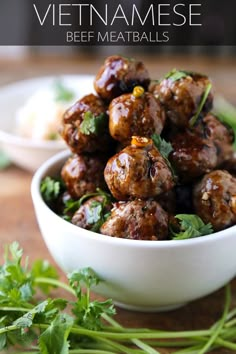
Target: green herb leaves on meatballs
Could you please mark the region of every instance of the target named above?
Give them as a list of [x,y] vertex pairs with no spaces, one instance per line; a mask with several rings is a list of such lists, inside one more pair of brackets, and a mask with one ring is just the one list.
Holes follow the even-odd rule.
[[84,114],[84,119],[80,126],[80,132],[86,135],[88,135],[93,134],[98,135],[104,131],[107,125],[107,118],[106,114],[102,113],[100,115],[96,116],[89,111]]
[[179,214],[174,217],[180,221],[180,231],[178,232],[174,232],[172,228],[171,230],[172,238],[175,240],[181,240],[186,239],[193,238],[206,235],[213,233],[213,229],[211,223],[205,224],[199,216],[190,214]]

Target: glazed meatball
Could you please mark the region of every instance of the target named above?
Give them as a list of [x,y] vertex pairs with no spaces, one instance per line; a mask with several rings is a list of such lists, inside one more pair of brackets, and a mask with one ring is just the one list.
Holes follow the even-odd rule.
[[176,193],[174,188],[157,196],[155,199],[168,214],[175,214],[176,210]]
[[112,204],[110,200],[105,196],[101,195],[90,198],[84,202],[78,210],[77,210],[72,218],[72,223],[80,227],[97,232],[99,231],[100,227],[104,222],[107,214],[109,213],[112,208]]
[[94,83],[94,87],[98,95],[108,102],[124,93],[132,92],[133,88],[138,85],[140,85],[147,89],[149,85],[150,81],[149,74],[147,70],[142,62],[127,58],[122,57],[117,55],[115,56],[111,56],[107,58],[104,64],[100,69],[95,79]]
[[196,212],[202,219],[206,223],[211,223],[215,231],[219,231],[228,227],[236,224],[236,179],[226,171],[220,170],[215,170],[204,176],[202,180],[195,185],[193,193],[194,199],[194,205]]
[[228,160],[232,157],[233,151],[233,146],[232,146],[234,138],[234,134],[232,128],[223,124],[217,117],[210,113],[200,119],[198,123],[192,130],[197,134],[205,139],[212,140],[215,145],[217,149],[218,161],[218,165],[224,161]]
[[69,158],[64,165],[61,172],[61,175],[64,182],[70,195],[74,198],[79,198],[85,194],[96,191],[96,188],[106,189],[107,187],[105,182],[103,173],[106,163],[107,159],[103,156],[95,155],[88,155],[75,155]]
[[150,200],[145,201],[140,199],[132,201],[116,203],[112,210],[111,215],[108,219],[102,226],[100,230],[101,233],[107,235],[114,237],[124,238],[138,240],[162,240],[167,238],[168,234],[168,215],[156,201]]
[[[171,121],[175,125],[179,127],[188,127],[190,119],[196,114],[206,89],[210,82],[208,78],[200,74],[194,73],[189,73],[179,79],[173,79],[173,76],[169,75],[157,85],[153,86],[152,91],[155,97],[159,99],[161,103],[165,107],[167,116]],[[210,92],[202,109],[201,113],[205,114],[209,112],[212,108],[213,96],[211,92]]]
[[[109,107],[109,130],[112,137],[120,142],[124,146],[129,145],[133,135],[146,137],[150,138],[154,133],[159,134],[162,132],[165,121],[165,112],[158,102],[151,93],[144,93],[141,87],[135,87],[133,94],[125,94],[113,99]],[[141,92],[139,95],[135,92],[139,89]]]
[[187,182],[193,180],[193,179],[213,170],[217,166],[218,162],[218,156],[217,149],[214,143],[210,140],[204,139],[195,134],[194,134],[189,131],[185,131],[177,134],[171,138],[171,142],[173,150],[170,154],[169,158],[172,165],[176,171],[182,183],[183,182]]
[[145,198],[154,197],[163,193],[171,189],[174,184],[172,173],[165,160],[157,149],[155,148],[151,139],[137,137],[133,137],[131,145],[127,147],[108,160],[104,173],[105,179],[109,189],[114,197],[119,200],[128,200],[130,197],[135,198]]
[[98,97],[92,94],[90,94],[77,101],[74,105],[65,112],[63,119],[63,124],[61,130],[61,135],[73,153],[91,152],[100,151],[108,151],[111,145],[111,139],[108,128],[108,121],[107,108],[103,101]]

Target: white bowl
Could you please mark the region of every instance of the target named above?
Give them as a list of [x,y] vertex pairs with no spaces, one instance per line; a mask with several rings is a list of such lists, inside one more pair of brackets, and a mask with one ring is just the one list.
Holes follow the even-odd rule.
[[[42,88],[49,88],[58,77],[41,77],[22,81],[0,88],[0,148],[5,152],[12,162],[21,167],[30,171],[34,171],[45,161],[50,157],[54,155],[58,152],[67,148],[65,143],[62,141],[51,141],[35,140],[21,137],[15,133],[16,127],[16,123],[15,116],[17,111],[28,99],[32,94]],[[75,89],[75,92],[78,93],[78,99],[81,97],[94,91],[93,86],[93,76],[87,75],[64,75],[59,77],[69,88]]]
[[58,265],[66,272],[85,267],[92,267],[104,281],[94,289],[97,293],[113,299],[115,303],[125,308],[146,311],[162,310],[175,308],[193,300],[200,298],[213,292],[221,287],[233,278],[236,274],[236,226],[217,233],[189,240],[161,241],[143,241],[114,238],[94,233],[76,226],[64,220],[51,211],[42,198],[40,192],[40,183],[45,176],[54,176],[58,174],[64,162],[69,157],[69,152],[62,152],[51,158],[40,167],[34,176],[32,181],[31,192],[37,218],[45,243]]

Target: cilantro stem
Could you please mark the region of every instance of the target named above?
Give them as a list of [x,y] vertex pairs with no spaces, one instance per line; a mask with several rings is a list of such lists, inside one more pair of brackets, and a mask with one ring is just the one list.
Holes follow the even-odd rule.
[[212,85],[213,84],[209,83],[206,88],[200,103],[197,110],[196,114],[191,118],[189,123],[192,128],[195,124],[204,106],[204,104],[205,104],[212,87]]
[[208,341],[202,349],[203,350],[200,350],[198,354],[203,354],[207,352],[215,341],[219,335],[225,323],[229,309],[231,298],[230,288],[228,284],[225,289],[225,305],[224,309],[223,314],[219,322],[217,327],[210,337]]
[[[131,339],[132,342],[140,348],[144,350],[146,352],[144,353],[153,354],[160,354],[160,353],[148,345],[149,344],[144,343],[138,339]],[[124,331],[124,328],[112,318],[107,315],[108,314],[103,314],[103,318],[114,327],[119,329],[123,329]]]
[[59,287],[65,290],[71,294],[75,296],[76,296],[76,294],[74,290],[68,285],[63,282],[60,281],[56,279],[42,277],[38,277],[33,281],[37,284],[46,284],[51,285],[57,287]]

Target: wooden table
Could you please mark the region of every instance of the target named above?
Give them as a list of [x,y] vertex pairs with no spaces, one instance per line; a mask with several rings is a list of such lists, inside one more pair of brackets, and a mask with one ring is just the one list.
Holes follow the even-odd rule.
[[[32,260],[38,258],[45,258],[53,262],[43,242],[37,225],[30,194],[30,186],[32,174],[13,165],[0,172],[0,229],[1,251],[4,244],[17,240]],[[221,314],[224,298],[222,289],[203,299],[193,302],[178,310],[164,313],[138,313],[117,309],[117,318],[124,326],[158,328],[168,330],[200,329],[207,328],[218,319]],[[40,75],[70,73],[95,73],[103,59],[81,56],[69,58],[45,57],[40,58],[34,57],[24,60],[0,60],[0,81],[1,85],[24,78],[34,77]],[[202,58],[198,57],[186,58],[179,57],[175,58],[161,57],[148,58],[141,55],[135,57],[142,58],[147,64],[153,77],[159,77],[174,67],[190,69],[209,73],[214,80],[216,89],[224,94],[229,100],[236,102],[236,59]],[[236,279],[232,283],[233,304],[236,305]],[[211,353],[225,354],[233,352],[226,350],[216,350]],[[163,354],[172,352],[167,350],[159,350]]]

